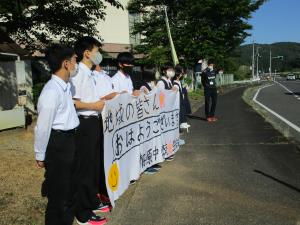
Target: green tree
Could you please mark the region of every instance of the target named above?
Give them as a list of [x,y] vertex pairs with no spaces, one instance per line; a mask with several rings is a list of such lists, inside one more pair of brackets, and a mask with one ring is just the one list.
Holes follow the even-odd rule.
[[193,65],[200,56],[215,58],[222,67],[226,67],[227,59],[235,48],[241,44],[248,35],[247,30],[251,29],[251,25],[247,23],[252,13],[258,9],[266,0],[229,0],[225,1],[207,0],[200,1],[195,0],[131,0],[127,9],[133,13],[140,13],[142,16],[141,22],[135,23],[133,34],[141,33],[143,37],[140,45],[136,46],[136,52],[148,55],[157,46],[163,46],[167,49],[168,57],[170,57],[169,43],[164,18],[163,7],[167,6],[171,30],[174,42],[179,58],[185,62],[185,64]]
[[74,41],[78,36],[87,35],[95,36],[100,39],[101,37],[96,28],[98,21],[104,19],[106,14],[105,15],[106,2],[118,8],[123,6],[116,0],[58,0],[54,1],[50,0],[17,0],[13,1],[9,0],[0,0],[0,26],[5,28],[5,31],[16,40],[18,44],[22,45],[27,49],[31,51],[43,49],[50,42],[54,40],[59,40],[64,43],[69,43]]

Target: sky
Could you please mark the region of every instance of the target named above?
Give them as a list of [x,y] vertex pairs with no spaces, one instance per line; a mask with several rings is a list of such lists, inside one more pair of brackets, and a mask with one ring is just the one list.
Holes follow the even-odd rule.
[[247,37],[244,44],[250,44],[254,38],[255,43],[265,44],[269,44],[277,42],[300,42],[300,0],[269,0],[260,7],[257,11],[252,14],[252,18],[248,21],[253,27],[253,29],[248,31],[252,36]]

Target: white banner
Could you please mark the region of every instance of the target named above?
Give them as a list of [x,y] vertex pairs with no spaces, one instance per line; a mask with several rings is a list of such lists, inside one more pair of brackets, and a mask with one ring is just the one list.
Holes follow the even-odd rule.
[[179,94],[172,91],[162,91],[155,89],[147,95],[143,94],[138,97],[134,97],[128,94],[122,94],[107,102],[102,112],[104,139],[104,164],[107,190],[112,204],[114,207],[114,201],[118,199],[127,189],[131,180],[135,180],[139,179],[140,174],[144,172],[148,167],[164,161],[164,159],[176,153],[179,148]]

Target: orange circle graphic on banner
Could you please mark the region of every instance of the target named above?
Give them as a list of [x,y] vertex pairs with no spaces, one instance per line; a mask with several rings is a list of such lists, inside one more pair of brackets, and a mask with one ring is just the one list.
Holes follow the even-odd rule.
[[119,169],[117,164],[115,161],[111,166],[109,171],[108,178],[108,183],[111,190],[113,192],[117,191],[118,189],[120,177]]
[[159,101],[161,109],[162,108],[165,106],[165,95],[162,91],[159,96]]
[[168,155],[171,155],[173,152],[173,145],[174,144],[171,143],[167,144],[167,149]]

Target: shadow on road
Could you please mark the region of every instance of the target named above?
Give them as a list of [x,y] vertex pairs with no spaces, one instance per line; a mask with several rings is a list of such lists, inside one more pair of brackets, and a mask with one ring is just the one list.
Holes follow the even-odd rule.
[[276,182],[281,184],[299,193],[300,193],[300,189],[299,188],[285,182],[274,177],[263,172],[258,170],[254,170],[254,172],[262,175],[266,177],[272,179],[270,180],[276,181]]

